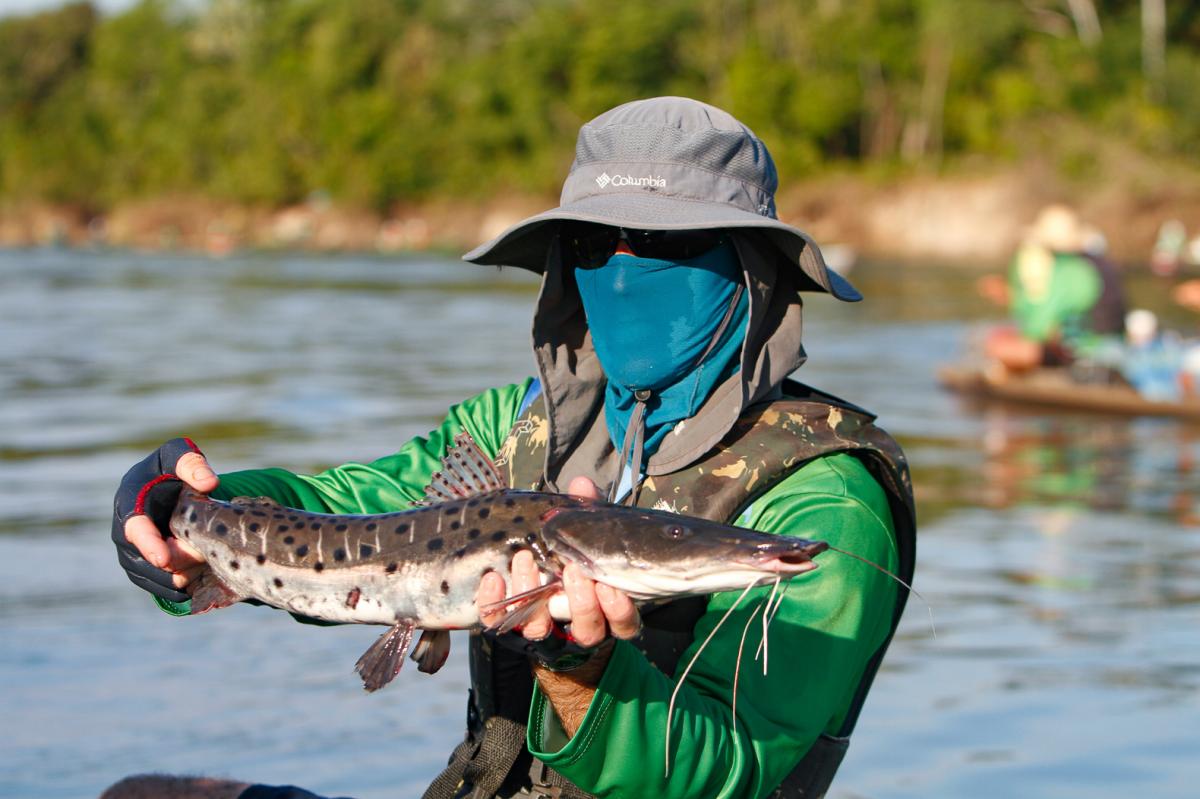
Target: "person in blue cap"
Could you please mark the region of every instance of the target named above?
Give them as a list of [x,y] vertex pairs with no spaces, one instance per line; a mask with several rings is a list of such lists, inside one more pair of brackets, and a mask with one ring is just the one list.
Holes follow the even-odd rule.
[[[216,475],[190,439],[172,441],[127,473],[118,492],[112,533],[123,567],[171,613],[187,613],[187,583],[203,565],[164,532],[163,514],[183,481],[218,497],[261,495],[308,510],[368,513],[399,510],[417,501],[455,435],[468,431],[513,487],[563,491],[737,524],[772,533],[823,539],[899,576],[903,583],[855,558],[831,558],[768,601],[769,588],[683,600],[639,611],[627,596],[568,567],[563,585],[572,620],[564,625],[544,613],[511,634],[472,633],[467,732],[425,797],[820,797],[832,780],[904,605],[915,557],[915,521],[908,469],[899,446],[861,408],[789,379],[807,358],[802,343],[803,292],[824,292],[846,302],[862,299],[852,285],[828,268],[812,238],[776,217],[776,168],[763,142],[730,114],[692,99],[661,97],[619,105],[583,126],[558,207],[525,220],[464,257],[474,263],[523,267],[543,276],[532,327],[537,376],[482,393],[450,409],[442,426],[370,464],[347,464],[312,476],[267,469]],[[179,797],[313,797],[296,787],[143,775],[110,787],[108,799],[167,794]],[[481,606],[538,585],[531,553],[517,552],[510,573],[485,575],[476,598]],[[762,625],[748,623],[771,600],[770,670],[743,667],[734,689],[738,652],[748,661],[762,641]]]

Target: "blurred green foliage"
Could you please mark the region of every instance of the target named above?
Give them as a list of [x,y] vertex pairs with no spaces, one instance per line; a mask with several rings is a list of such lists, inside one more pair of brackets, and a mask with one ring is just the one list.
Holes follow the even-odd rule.
[[[1018,159],[1029,134],[1055,119],[1068,119],[1157,156],[1193,156],[1200,137],[1200,0],[1172,2],[1167,13],[1163,69],[1145,67],[1141,0],[1092,0],[1101,36],[1086,36],[1066,0],[500,0],[146,0],[120,13],[105,17],[86,3],[0,21],[0,199],[75,203],[97,211],[122,201],[177,193],[273,205],[296,202],[319,190],[339,203],[377,209],[433,197],[485,196],[503,191],[552,192],[569,163],[578,125],[613,105],[640,97],[677,93],[712,102],[741,118],[769,143],[786,181],[835,169],[906,165],[938,168],[966,156]],[[1047,153],[1074,176],[1095,171],[1085,153]]]

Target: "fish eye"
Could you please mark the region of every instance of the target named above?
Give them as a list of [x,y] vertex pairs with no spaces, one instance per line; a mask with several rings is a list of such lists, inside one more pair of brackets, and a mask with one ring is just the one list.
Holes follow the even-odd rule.
[[680,540],[690,535],[691,531],[687,528],[677,524],[673,524],[664,528],[664,532],[665,536],[673,540]]

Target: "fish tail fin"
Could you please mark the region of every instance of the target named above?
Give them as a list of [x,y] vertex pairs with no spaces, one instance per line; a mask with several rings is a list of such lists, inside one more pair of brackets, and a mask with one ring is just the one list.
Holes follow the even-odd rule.
[[415,626],[411,621],[399,621],[375,641],[357,661],[355,669],[362,677],[365,691],[372,692],[389,683],[401,670],[404,658],[412,639]]
[[211,571],[206,571],[189,585],[189,589],[191,596],[191,615],[197,615],[216,609],[227,607],[241,601],[246,598],[232,589]]
[[424,630],[417,643],[413,648],[409,658],[418,663],[418,670],[424,673],[431,674],[436,673],[445,663],[449,655],[451,645],[450,634],[448,630]]

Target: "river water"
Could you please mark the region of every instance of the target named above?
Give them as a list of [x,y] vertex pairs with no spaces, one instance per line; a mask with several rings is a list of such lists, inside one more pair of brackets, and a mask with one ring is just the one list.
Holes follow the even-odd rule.
[[[535,285],[523,272],[476,267],[434,255],[409,258],[261,256],[226,258],[48,250],[0,252],[0,686],[0,797],[91,797],[125,774],[144,771],[191,772],[283,783],[368,799],[417,796],[461,732],[466,678],[461,646],[434,678],[407,669],[389,689],[367,696],[350,669],[378,629],[308,627],[270,609],[243,606],[193,619],[169,619],[125,580],[108,539],[110,497],[121,472],[164,439],[184,433],[199,441],[219,470],[278,464],[298,471],[376,457],[434,426],[449,403],[529,374],[528,332]],[[869,299],[854,307],[815,295],[805,308],[808,362],[797,377],[874,409],[912,460],[921,519],[918,589],[871,695],[831,797],[1194,797],[1200,773],[1200,431],[1166,420],[1119,420],[966,405],[936,388],[935,368],[956,357],[984,309],[972,293],[972,270],[862,263],[853,276]],[[1142,279],[1133,286],[1138,303],[1158,308],[1164,286]]]

